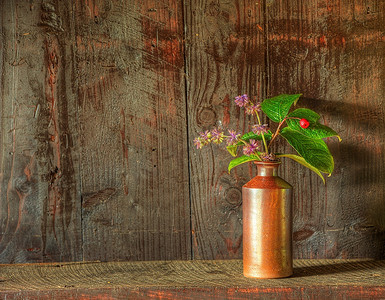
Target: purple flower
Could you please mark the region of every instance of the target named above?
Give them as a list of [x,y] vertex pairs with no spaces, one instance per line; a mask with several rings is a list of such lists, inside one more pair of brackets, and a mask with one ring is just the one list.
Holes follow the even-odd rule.
[[238,133],[237,134],[235,130],[228,130],[228,131],[230,135],[227,140],[227,144],[229,145],[233,145],[237,143],[240,135],[242,135]]
[[214,129],[212,130],[211,131],[211,141],[217,144],[221,143],[222,142],[224,137],[224,133],[223,132],[218,130],[219,129]]
[[268,131],[268,126],[267,124],[259,125],[257,124],[252,126],[252,130],[254,133],[259,135],[263,133],[267,133]]
[[201,138],[197,137],[199,138],[195,138],[193,142],[197,149],[200,149],[204,146],[202,142]]
[[211,134],[209,130],[205,130],[207,131],[200,133],[200,137],[201,141],[204,145],[208,144],[210,142]]
[[256,103],[258,104],[250,104],[246,106],[245,105],[245,110],[246,114],[251,115],[255,113],[257,113],[261,111],[260,103]]
[[255,139],[250,139],[248,144],[243,147],[243,153],[248,156],[249,156],[254,153],[258,150],[258,146],[257,141],[253,140]]
[[249,102],[249,98],[247,94],[246,94],[239,96],[235,97],[235,102],[239,107],[243,107],[247,105]]

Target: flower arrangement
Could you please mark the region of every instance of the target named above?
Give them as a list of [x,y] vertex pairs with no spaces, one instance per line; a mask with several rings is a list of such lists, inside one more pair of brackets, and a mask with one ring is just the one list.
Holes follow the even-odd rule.
[[[292,159],[310,169],[319,175],[325,183],[322,173],[331,174],[334,168],[334,161],[328,147],[323,139],[334,136],[341,140],[338,134],[332,129],[324,125],[319,123],[320,115],[310,109],[300,108],[290,112],[291,106],[295,106],[302,94],[295,94],[292,95],[284,94],[271,98],[267,99],[260,103],[252,100],[247,94],[235,97],[235,102],[238,107],[245,109],[246,114],[251,115],[255,115],[257,123],[251,127],[251,131],[243,134],[234,130],[229,129],[227,134],[223,131],[217,128],[200,133],[199,137],[194,139],[194,145],[199,149],[211,143],[220,144],[225,141],[227,145],[226,149],[235,159],[229,162],[228,171],[241,164],[252,161],[279,161],[280,158],[285,157]],[[295,150],[298,154],[273,153],[271,149],[272,144],[279,136],[283,137]],[[260,115],[262,111],[272,122],[274,122],[278,124],[274,132],[270,130],[267,124],[262,124]]]

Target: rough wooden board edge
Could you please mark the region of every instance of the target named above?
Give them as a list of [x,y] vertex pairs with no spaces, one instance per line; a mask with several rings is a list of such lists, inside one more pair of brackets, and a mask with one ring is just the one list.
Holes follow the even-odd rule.
[[321,287],[291,288],[250,288],[246,289],[232,288],[191,288],[169,289],[138,289],[136,290],[124,287],[120,288],[107,288],[103,289],[99,288],[79,289],[54,290],[46,291],[22,291],[7,293],[0,292],[0,296],[5,296],[9,299],[112,299],[208,299],[255,299],[261,297],[264,299],[277,299],[278,294],[281,299],[360,299],[383,299],[385,296],[385,287],[367,287],[363,288],[358,286],[355,287],[345,286],[334,287],[326,286]]
[[177,293],[177,291],[195,291],[199,290],[214,291],[218,289],[223,291],[256,290],[252,293],[274,290],[300,291],[301,289],[316,290],[321,290],[325,288],[329,290],[347,289],[366,290],[377,290],[385,293],[385,260],[380,261],[372,260],[296,260],[294,264],[295,268],[294,275],[290,278],[263,280],[246,278],[242,275],[242,260],[221,260],[219,261],[158,261],[136,262],[96,262],[74,263],[18,265],[0,265],[0,294],[27,292],[36,293],[44,292],[51,293],[69,292],[74,293],[95,290],[101,292],[105,290],[109,293],[122,290],[132,292],[147,291],[153,293],[165,290]]

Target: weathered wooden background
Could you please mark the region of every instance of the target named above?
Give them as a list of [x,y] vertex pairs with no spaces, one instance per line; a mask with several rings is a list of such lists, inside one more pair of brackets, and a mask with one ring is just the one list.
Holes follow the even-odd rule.
[[[226,170],[230,157],[223,148],[212,146],[199,151],[194,149],[192,139],[201,131],[216,126],[241,130],[248,128],[250,120],[232,104],[234,96],[245,92],[260,99],[283,93],[303,93],[300,105],[319,111],[323,116],[323,122],[340,132],[343,142],[329,142],[336,164],[335,171],[324,186],[317,175],[291,162],[283,162],[280,175],[294,185],[294,252],[296,258],[345,258],[362,257],[385,258],[385,107],[385,2],[374,0],[108,0],[39,1],[35,0],[1,0],[0,86],[1,94],[0,117],[0,263],[40,262],[45,261],[207,259],[238,258],[242,257],[242,215],[241,186],[256,173],[252,166],[239,167],[229,175]],[[277,149],[283,151],[285,147],[282,142]]]

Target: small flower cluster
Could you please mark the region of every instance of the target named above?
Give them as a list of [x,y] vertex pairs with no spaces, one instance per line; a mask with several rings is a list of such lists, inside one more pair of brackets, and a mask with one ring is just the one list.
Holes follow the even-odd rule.
[[[202,148],[202,147],[211,143],[219,144],[226,140],[228,146],[236,145],[243,146],[243,154],[247,156],[254,155],[258,155],[260,147],[260,141],[253,139],[245,140],[241,139],[241,134],[234,130],[228,129],[228,135],[216,128],[215,128],[210,131],[208,129],[204,132],[200,133],[199,137],[194,139],[194,144],[198,150]],[[235,97],[235,102],[237,106],[245,108],[246,114],[251,115],[255,114],[258,120],[258,124],[253,125],[251,129],[253,133],[259,135],[263,135],[268,133],[268,124],[261,124],[259,116],[259,112],[261,111],[261,105],[259,102],[253,103],[246,93],[245,94]],[[276,158],[267,156],[262,159],[267,160],[273,160]]]
[[235,103],[240,107],[246,107],[249,103],[249,98],[247,94],[243,94],[245,95],[242,95],[235,97]]
[[227,140],[227,144],[230,146],[231,145],[235,145],[239,141],[239,137],[242,135],[240,133],[236,133],[236,131],[234,130],[228,130],[228,131],[230,135]]
[[251,115],[259,113],[261,110],[261,105],[259,102],[255,103],[253,103],[250,99],[247,94],[243,94],[245,95],[242,95],[235,97],[235,103],[240,107],[244,107],[245,109],[246,114]]
[[258,149],[259,149],[259,146],[257,141],[253,139],[250,139],[248,144],[247,142],[246,144],[243,148],[243,154],[249,156],[253,154],[256,154]]
[[[194,139],[194,144],[198,150],[211,142],[217,144],[219,144],[226,140],[228,146],[236,145],[240,140],[241,134],[233,130],[228,130],[229,135],[226,135],[222,132],[217,129],[213,129],[213,130],[200,133],[200,136]],[[259,142],[253,139],[251,139],[247,142],[244,142],[243,150],[243,154],[249,156],[257,153],[259,149]]]
[[200,149],[211,142],[217,144],[219,144],[226,140],[228,145],[234,145],[239,142],[239,137],[242,135],[233,130],[228,130],[229,135],[225,135],[224,132],[216,128],[215,128],[210,131],[206,130],[205,132],[200,133],[200,136],[194,139],[194,144],[198,150],[199,149]]
[[257,124],[252,126],[252,132],[259,135],[263,133],[268,133],[268,125],[266,124],[261,125]]

